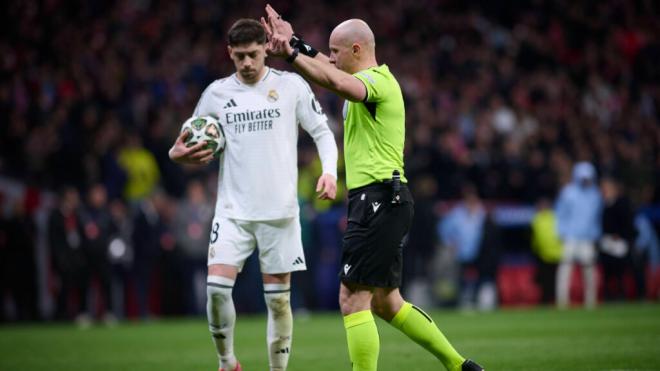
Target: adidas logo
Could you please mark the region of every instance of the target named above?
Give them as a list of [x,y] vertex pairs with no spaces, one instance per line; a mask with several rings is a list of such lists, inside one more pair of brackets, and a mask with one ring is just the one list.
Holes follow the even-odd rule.
[[304,260],[300,257],[297,257],[293,263],[293,265],[295,265],[304,264]]
[[290,353],[289,348],[287,347],[284,348],[276,351],[275,354],[286,354]]
[[223,108],[224,109],[230,108],[233,107],[237,107],[237,105],[233,98],[229,100]]

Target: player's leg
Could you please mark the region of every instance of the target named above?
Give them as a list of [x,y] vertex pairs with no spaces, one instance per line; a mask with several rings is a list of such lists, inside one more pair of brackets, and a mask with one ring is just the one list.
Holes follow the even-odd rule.
[[237,371],[241,369],[234,353],[233,343],[236,318],[236,313],[232,296],[232,292],[237,275],[247,258],[254,249],[254,239],[250,231],[246,227],[245,223],[230,219],[218,217],[213,220],[210,242],[208,260],[207,295],[207,312],[209,328],[219,361],[220,370],[227,371]]
[[264,298],[268,310],[267,325],[267,342],[270,371],[281,371],[286,370],[292,347],[293,322],[290,300],[290,292],[291,272],[306,269],[304,254],[302,243],[300,222],[298,217],[255,223],[254,228],[259,251],[260,267],[262,272],[264,285]]
[[268,312],[267,323],[267,340],[270,370],[273,371],[282,371],[286,370],[291,349],[293,323],[291,306],[290,301],[290,273],[285,273],[281,274],[263,274],[264,290],[264,297]]
[[340,309],[343,316],[347,339],[350,360],[354,371],[376,371],[379,353],[379,336],[378,332],[371,309],[372,289],[369,287],[352,283],[342,282],[340,288],[340,293],[339,297]]
[[473,370],[481,370],[481,367],[475,368],[465,368],[466,360],[453,347],[428,314],[412,304],[404,301],[398,288],[375,288],[372,302],[372,309],[374,313],[389,323],[438,358],[448,371]]
[[220,369],[227,371],[236,369],[238,364],[233,347],[234,330],[236,318],[236,314],[232,296],[232,292],[238,271],[237,267],[223,264],[214,264],[209,266],[209,273],[207,279],[207,314],[209,327],[219,360]]

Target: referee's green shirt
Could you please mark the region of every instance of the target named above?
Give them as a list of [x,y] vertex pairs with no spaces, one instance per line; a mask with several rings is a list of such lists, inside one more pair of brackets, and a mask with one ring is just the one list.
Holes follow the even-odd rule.
[[397,81],[386,64],[357,72],[354,76],[363,82],[367,90],[367,96],[363,102],[353,102],[347,101],[344,126],[344,145],[347,186],[349,190],[380,181],[391,179],[393,170],[400,170],[402,182],[407,182],[403,169],[403,155],[405,135],[405,109],[401,90]]

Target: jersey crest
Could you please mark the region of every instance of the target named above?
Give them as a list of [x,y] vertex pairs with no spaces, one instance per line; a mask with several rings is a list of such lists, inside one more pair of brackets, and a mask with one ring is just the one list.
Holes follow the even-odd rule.
[[272,103],[272,102],[276,102],[279,98],[279,95],[275,89],[271,89],[268,93],[267,98],[268,101]]

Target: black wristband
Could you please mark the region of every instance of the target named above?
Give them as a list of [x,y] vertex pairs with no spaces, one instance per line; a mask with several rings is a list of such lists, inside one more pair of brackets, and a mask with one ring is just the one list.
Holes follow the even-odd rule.
[[299,49],[299,52],[309,57],[314,58],[318,53],[318,51],[310,45],[306,43],[299,35],[294,34],[291,38],[289,42],[290,46],[294,47]]
[[299,53],[299,49],[296,47],[294,47],[293,50],[292,54],[286,58],[286,62],[291,63],[296,59]]

